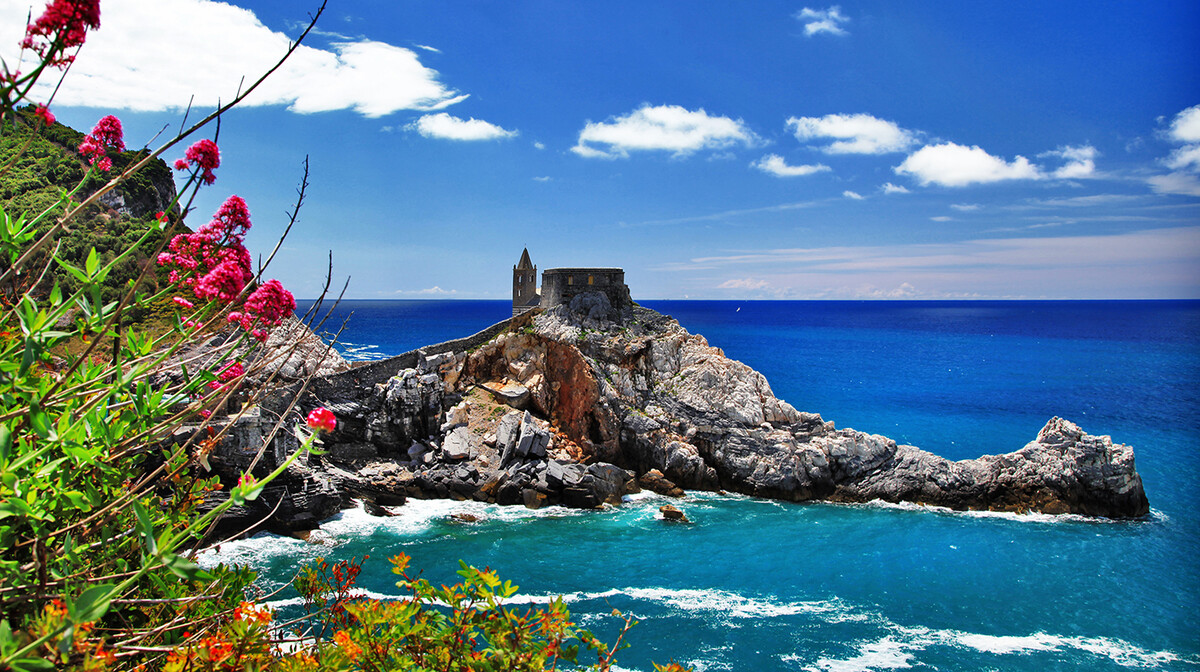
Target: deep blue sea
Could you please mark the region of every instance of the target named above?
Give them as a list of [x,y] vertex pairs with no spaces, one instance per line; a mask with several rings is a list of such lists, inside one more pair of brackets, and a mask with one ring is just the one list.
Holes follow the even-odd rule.
[[[537,602],[562,594],[579,623],[610,639],[619,627],[613,608],[638,618],[619,669],[645,671],[673,659],[700,670],[1197,670],[1200,661],[1200,302],[736,302],[646,301],[767,376],[777,396],[839,425],[877,433],[956,459],[1019,449],[1055,414],[1134,447],[1153,513],[1147,520],[1116,522],[1066,516],[960,513],[911,506],[798,504],[698,493],[678,502],[694,525],[668,524],[658,518],[659,496],[637,495],[621,506],[593,513],[552,508],[535,511],[470,503],[411,501],[397,518],[373,518],[351,509],[323,526],[339,544],[333,549],[267,535],[225,545],[216,558],[252,564],[265,588],[282,585],[305,558],[371,555],[359,583],[377,597],[396,593],[385,558],[403,550],[435,582],[451,582],[458,558],[494,568],[520,586],[519,601]],[[508,301],[345,302],[337,319],[352,311],[341,347],[352,358],[376,358],[472,333],[510,315]],[[482,514],[486,522],[464,526],[445,519],[456,510]],[[277,599],[285,612],[296,602],[285,590]]]

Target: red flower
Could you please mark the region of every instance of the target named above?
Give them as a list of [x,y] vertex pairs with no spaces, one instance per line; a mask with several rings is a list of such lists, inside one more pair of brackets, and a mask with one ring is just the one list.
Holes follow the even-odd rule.
[[99,0],[51,0],[42,15],[35,21],[27,26],[26,35],[21,44],[23,48],[31,49],[44,59],[49,66],[63,67],[75,60],[73,55],[63,56],[63,51],[80,46],[85,42],[87,29],[98,29],[100,25]]
[[118,118],[112,115],[107,115],[99,120],[92,130],[89,136],[98,144],[106,148],[124,152],[123,131],[122,124]]
[[96,125],[79,146],[78,152],[89,159],[89,163],[106,172],[111,169],[111,161],[106,154],[111,150],[120,152],[125,150],[123,139],[123,131],[121,123],[115,116],[107,115],[98,121]]
[[53,113],[43,104],[38,104],[35,109],[34,114],[41,119],[46,126],[54,125],[56,119]]
[[272,326],[278,326],[286,316],[291,314],[296,306],[294,297],[291,292],[287,291],[278,280],[272,279],[262,285],[246,299],[245,306],[246,312],[257,315],[266,324]]
[[175,296],[177,297],[173,297],[173,301],[178,305],[186,309],[190,309],[194,308],[194,304],[187,300],[182,297]]
[[318,407],[309,413],[306,421],[309,426],[315,429],[327,431],[332,431],[336,430],[337,424],[336,418],[332,412],[323,407]]
[[220,155],[218,147],[212,140],[202,139],[189,147],[185,153],[185,159],[178,159],[174,165],[176,170],[185,170],[190,165],[196,166],[201,169],[200,178],[206,184],[211,185],[215,180],[215,175],[212,171],[220,166]]

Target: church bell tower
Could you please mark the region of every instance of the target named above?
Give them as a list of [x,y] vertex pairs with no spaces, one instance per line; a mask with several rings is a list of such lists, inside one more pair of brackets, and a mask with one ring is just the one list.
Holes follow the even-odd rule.
[[518,264],[513,267],[513,316],[516,316],[538,306],[540,299],[537,290],[537,268],[532,263],[527,248],[523,250]]

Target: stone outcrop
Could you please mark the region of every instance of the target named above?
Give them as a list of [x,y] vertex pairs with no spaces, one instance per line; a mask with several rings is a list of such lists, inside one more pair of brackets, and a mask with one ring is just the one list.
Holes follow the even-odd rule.
[[910,502],[959,508],[1133,517],[1147,514],[1148,506],[1131,448],[1087,433],[1065,419],[1052,418],[1034,441],[1012,453],[954,462],[880,436],[836,427],[816,413],[803,412],[775,397],[765,377],[685,330],[672,318],[633,305],[618,310],[584,291],[566,304],[523,317],[471,351],[456,350],[398,360],[407,365],[385,378],[376,367],[358,377],[354,370],[317,380],[294,417],[320,405],[337,415],[338,429],[324,437],[327,453],[306,466],[317,480],[326,479],[341,496],[365,498],[377,506],[394,506],[409,497],[464,499],[536,507],[552,504],[587,508],[615,502],[641,487],[678,497],[687,489],[728,491],[793,501]]
[[820,499],[845,502],[908,501],[960,509],[1026,510],[1119,517],[1147,514],[1148,505],[1130,448],[1105,437],[1092,437],[1070,422],[1054,417],[1033,442],[1013,453],[955,462],[881,436],[836,427],[816,413],[801,412],[774,396],[766,379],[748,366],[733,360],[668,317],[637,306],[615,319],[596,319],[588,301],[580,301],[580,310],[562,305],[538,314],[527,333],[505,333],[470,355],[463,372],[463,382],[507,379],[529,388],[533,410],[551,419],[580,450],[582,458],[610,462],[640,474],[643,484],[668,493],[657,479],[688,489],[723,490],[795,501]]

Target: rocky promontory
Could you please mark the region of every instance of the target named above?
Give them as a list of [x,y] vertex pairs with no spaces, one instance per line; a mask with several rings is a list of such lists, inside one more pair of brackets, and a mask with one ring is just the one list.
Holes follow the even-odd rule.
[[[1034,440],[1014,452],[955,462],[881,436],[838,427],[815,413],[799,411],[774,395],[764,375],[732,359],[669,317],[636,305],[616,310],[601,292],[584,292],[566,304],[527,313],[472,337],[313,379],[294,414],[322,405],[337,415],[337,430],[322,437],[326,453],[301,464],[304,497],[365,498],[376,512],[403,503],[407,497],[465,499],[536,507],[549,504],[586,508],[614,502],[642,487],[677,496],[684,489],[720,490],[791,501],[910,502],[967,510],[1033,511],[1122,518],[1142,516],[1150,510],[1130,447],[1087,433],[1067,420],[1052,417]],[[271,453],[281,460],[289,450],[278,446]]]

